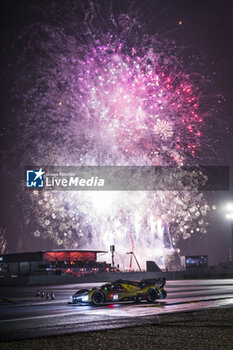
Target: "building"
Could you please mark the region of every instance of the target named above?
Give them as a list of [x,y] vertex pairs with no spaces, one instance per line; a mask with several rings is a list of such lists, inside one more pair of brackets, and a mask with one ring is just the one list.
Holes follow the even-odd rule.
[[83,250],[48,250],[50,251],[27,252],[23,253],[7,254],[0,255],[0,265],[1,273],[11,275],[13,274],[18,276],[35,274],[40,275],[59,275],[70,274],[77,277],[85,275],[91,275],[100,272],[107,272],[111,269],[111,265],[104,262],[97,262],[97,253],[108,253],[105,251]]

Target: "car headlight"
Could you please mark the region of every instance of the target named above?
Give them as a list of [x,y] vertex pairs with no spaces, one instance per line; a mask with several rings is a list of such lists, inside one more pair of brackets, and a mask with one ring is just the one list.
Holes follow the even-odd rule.
[[89,301],[89,295],[86,295],[82,296],[81,300],[83,301],[81,302],[85,302]]

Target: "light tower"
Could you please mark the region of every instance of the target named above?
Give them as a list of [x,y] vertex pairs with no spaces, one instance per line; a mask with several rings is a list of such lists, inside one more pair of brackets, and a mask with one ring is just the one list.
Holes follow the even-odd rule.
[[231,225],[231,246],[229,250],[229,260],[232,261],[233,255],[233,202],[231,202],[226,205],[226,217],[229,221],[230,219]]

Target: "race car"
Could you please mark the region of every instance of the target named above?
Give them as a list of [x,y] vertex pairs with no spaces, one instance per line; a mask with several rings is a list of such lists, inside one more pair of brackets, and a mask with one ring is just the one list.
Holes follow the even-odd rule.
[[166,278],[160,278],[158,279],[144,279],[139,282],[134,282],[120,279],[112,283],[108,283],[103,285],[99,288],[87,289],[81,289],[76,292],[72,297],[72,303],[75,304],[82,304],[80,305],[91,304],[97,306],[110,302],[111,304],[112,302],[129,301],[140,302],[140,300],[147,300],[148,303],[154,303],[157,299],[161,299],[166,298],[167,294],[163,288],[166,283]]

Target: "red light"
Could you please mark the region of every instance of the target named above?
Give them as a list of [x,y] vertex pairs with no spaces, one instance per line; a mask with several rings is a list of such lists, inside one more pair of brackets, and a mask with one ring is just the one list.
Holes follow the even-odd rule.
[[50,261],[71,261],[89,260],[94,261],[96,260],[96,256],[95,252],[81,252],[79,251],[75,252],[71,252],[63,251],[61,252],[44,252],[43,255],[43,260]]
[[111,293],[110,298],[113,298],[114,294],[112,294]]

